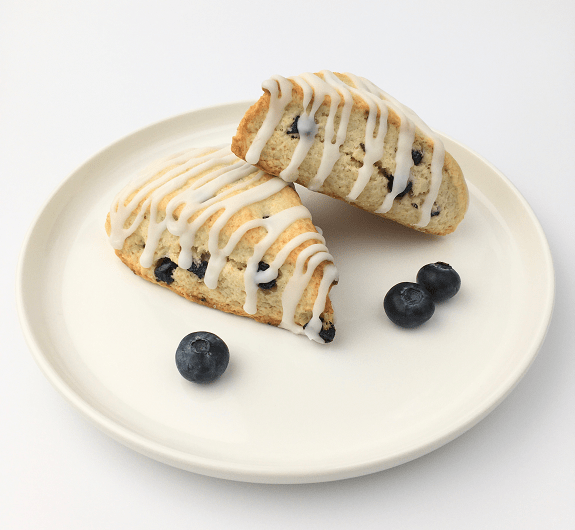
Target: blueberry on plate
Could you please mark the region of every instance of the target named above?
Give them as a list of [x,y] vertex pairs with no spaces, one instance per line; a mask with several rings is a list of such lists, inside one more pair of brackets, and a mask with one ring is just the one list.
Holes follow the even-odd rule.
[[438,262],[426,265],[419,270],[416,279],[417,283],[421,285],[428,290],[435,302],[442,302],[454,296],[459,290],[461,286],[461,280],[459,275],[449,264],[442,262]]
[[419,284],[410,282],[403,282],[396,285],[389,290],[384,299],[384,309],[389,319],[397,325],[404,328],[413,328],[418,326],[429,320],[435,312],[435,305],[429,292]]
[[192,333],[182,339],[177,349],[175,358],[177,369],[184,378],[195,383],[209,383],[215,380],[221,376],[227,368],[229,361],[229,351],[227,346],[223,340],[216,335],[209,332],[201,331]]

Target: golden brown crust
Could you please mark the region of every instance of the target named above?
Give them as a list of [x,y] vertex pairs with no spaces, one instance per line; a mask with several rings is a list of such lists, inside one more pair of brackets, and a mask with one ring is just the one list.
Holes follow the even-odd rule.
[[[362,138],[365,138],[366,118],[370,108],[363,99],[355,95],[346,139],[340,150],[340,157],[331,173],[318,191],[326,195],[342,200],[367,211],[423,232],[438,235],[445,235],[454,231],[466,213],[469,199],[467,187],[460,167],[450,154],[446,152],[443,170],[443,178],[435,204],[432,218],[427,226],[419,227],[420,208],[429,190],[431,177],[430,168],[434,145],[434,141],[417,128],[413,149],[423,152],[422,163],[412,167],[413,189],[402,198],[395,200],[392,208],[384,214],[375,211],[382,203],[388,192],[389,177],[395,171],[395,154],[398,132],[401,122],[400,118],[391,108],[388,117],[388,130],[385,140],[385,153],[374,169],[369,182],[363,192],[353,202],[346,199],[357,177],[359,169],[363,164]],[[298,141],[298,137],[293,137],[286,133],[296,117],[303,112],[303,91],[297,83],[290,81],[292,85],[292,100],[287,106],[280,122],[262,151],[256,166],[273,175],[278,175],[288,166]],[[232,152],[244,159],[267,114],[270,103],[270,93],[264,89],[264,94],[245,114],[232,141]],[[324,128],[329,112],[329,98],[327,96],[315,115],[319,130],[313,145],[299,168],[296,182],[307,187],[317,172],[323,151]],[[335,118],[337,127],[343,106],[341,101]],[[336,74],[342,81],[351,83],[348,77],[342,74]]]

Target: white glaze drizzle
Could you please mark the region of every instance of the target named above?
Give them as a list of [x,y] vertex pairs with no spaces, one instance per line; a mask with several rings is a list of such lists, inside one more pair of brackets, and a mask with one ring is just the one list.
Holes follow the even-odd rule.
[[[445,159],[445,148],[443,143],[439,136],[412,110],[399,102],[394,98],[366,79],[362,79],[370,90],[381,98],[401,109],[410,122],[411,122],[427,136],[433,140],[434,145],[430,167],[431,177],[430,189],[419,209],[421,213],[420,219],[416,226],[421,227],[427,226],[431,218],[431,211],[438,194],[441,184],[443,175],[443,167]],[[403,187],[397,192],[399,193],[406,187]],[[412,163],[411,153],[410,158]]]
[[[310,149],[318,130],[317,124],[315,122],[315,115],[319,107],[323,102],[323,98],[314,98],[312,103],[314,92],[312,88],[303,78],[297,76],[291,79],[302,87],[303,93],[303,111],[298,120],[298,130],[300,138],[289,165],[278,175],[287,182],[294,182],[297,178],[297,169]],[[307,110],[311,103],[312,105],[311,109]]]
[[[284,328],[297,333],[298,331],[292,319],[286,318],[289,315],[294,314],[298,303],[302,296],[316,267],[324,261],[333,261],[332,256],[324,250],[325,246],[322,244],[315,244],[306,248],[298,255],[294,274],[290,279],[286,287],[282,298],[283,312],[283,317],[280,327]],[[322,324],[319,317],[323,309],[316,308],[317,302],[317,298],[314,305],[313,316],[307,325],[304,331],[309,338],[313,338],[321,332]],[[327,296],[327,291],[332,283],[338,279],[338,275],[337,271],[333,265],[328,265],[324,269],[319,291],[318,298],[323,291]],[[309,257],[305,274],[303,268]]]
[[[320,165],[316,174],[307,187],[313,191],[317,191],[321,187],[332,170],[340,155],[339,149],[345,140],[351,111],[353,104],[353,99],[348,89],[340,83],[338,78],[330,72],[324,71],[324,79],[311,74],[303,74],[301,77],[306,79],[313,88],[315,94],[326,93],[330,98],[330,111],[326,122],[324,136],[324,147],[321,160]],[[343,106],[337,132],[335,130],[335,116],[343,96]],[[315,97],[321,101],[322,97]]]
[[248,151],[245,158],[248,163],[252,164],[256,164],[260,158],[261,152],[268,140],[279,123],[283,114],[285,108],[292,98],[292,86],[290,82],[282,76],[276,75],[267,80],[262,83],[262,88],[270,92],[270,103],[267,115]]
[[[363,98],[369,107],[369,112],[366,127],[366,132],[364,141],[365,151],[364,159],[362,167],[358,170],[358,177],[347,197],[351,201],[356,200],[367,185],[371,176],[375,162],[382,158],[384,151],[384,141],[387,130],[387,124],[388,108],[382,101],[375,97],[369,92],[361,90],[361,80],[349,73],[348,75],[357,88],[351,88],[352,92],[358,96]],[[380,113],[379,127],[376,136],[374,137],[375,126],[378,109]]]
[[[396,164],[392,189],[375,212],[384,214],[392,208],[394,199],[405,189],[410,179],[413,162],[411,153],[416,127],[433,140],[434,144],[431,165],[431,180],[429,190],[419,210],[421,215],[416,226],[426,227],[431,218],[431,210],[438,194],[441,183],[445,152],[444,146],[440,139],[415,113],[366,79],[349,73],[345,74],[355,86],[348,85],[331,72],[323,70],[320,76],[308,73],[286,79],[280,76],[274,76],[263,83],[262,87],[270,92],[270,106],[263,125],[258,132],[246,155],[246,161],[257,164],[262,150],[277,126],[286,107],[291,100],[291,82],[299,85],[303,92],[303,112],[298,120],[299,140],[289,165],[280,173],[280,177],[289,182],[297,180],[297,171],[312,145],[317,129],[314,117],[317,110],[326,97],[330,97],[330,110],[326,121],[323,154],[317,173],[307,186],[312,190],[319,190],[331,172],[340,155],[339,150],[345,139],[354,96],[363,99],[369,108],[364,145],[365,153],[362,167],[358,170],[358,176],[346,200],[355,201],[368,184],[376,162],[383,157],[388,113],[392,109],[401,119],[395,158]],[[343,104],[337,134],[334,127],[335,116],[343,99]],[[379,127],[375,128],[379,112]]]
[[[244,273],[245,300],[244,311],[252,315],[256,313],[258,284],[269,282],[278,277],[278,272],[290,253],[305,241],[314,240],[318,241],[300,253],[296,262],[295,270],[282,295],[283,318],[280,326],[319,342],[324,342],[319,333],[322,327],[320,317],[324,310],[329,288],[337,278],[337,272],[322,236],[315,232],[307,232],[299,235],[290,241],[279,251],[267,270],[258,272],[258,265],[267,251],[284,231],[299,219],[312,219],[309,210],[302,205],[289,208],[265,218],[248,221],[235,230],[223,248],[218,247],[220,232],[233,215],[243,208],[272,196],[289,184],[277,177],[253,186],[265,173],[236,158],[228,147],[217,150],[209,148],[188,150],[183,153],[165,158],[151,165],[115,197],[110,212],[111,229],[110,242],[114,248],[121,249],[125,241],[140,225],[147,211],[149,222],[146,244],[139,263],[146,268],[152,267],[158,245],[165,230],[178,237],[181,248],[177,265],[187,270],[193,263],[192,249],[198,229],[216,212],[221,212],[209,232],[208,241],[209,260],[204,279],[205,286],[211,289],[217,288],[219,277],[229,257],[240,240],[249,230],[259,227],[266,229],[266,235],[255,246]],[[294,321],[296,307],[315,269],[323,262],[327,262],[313,308],[313,316],[305,329]],[[164,219],[158,221],[158,207],[161,201],[171,194]],[[125,229],[125,223],[142,202],[140,210],[130,225]],[[188,180],[205,173],[185,189],[181,189]],[[174,213],[179,207],[183,207],[176,220]],[[302,268],[308,258],[306,273]],[[189,220],[199,212],[197,219]],[[131,195],[135,196],[126,204]],[[158,174],[162,175],[151,181]]]

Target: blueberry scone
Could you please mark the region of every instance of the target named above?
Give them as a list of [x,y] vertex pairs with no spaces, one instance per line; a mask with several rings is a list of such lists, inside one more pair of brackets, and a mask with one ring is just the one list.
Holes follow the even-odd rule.
[[468,206],[468,190],[459,165],[445,149],[441,140],[416,114],[366,79],[350,74],[333,73],[325,70],[315,74],[308,73],[288,78],[274,76],[263,83],[264,94],[247,112],[241,122],[232,143],[232,151],[247,162],[288,182],[296,182],[310,189],[348,202],[355,206],[423,232],[444,235],[454,231],[463,218]]
[[290,330],[321,343],[333,341],[335,332],[333,311],[329,295],[330,288],[337,282],[338,274],[323,238],[312,223],[311,215],[292,186],[281,179],[271,176],[239,159],[227,147],[222,149],[211,148],[191,149],[152,164],[116,196],[106,222],[106,230],[117,255],[133,271],[148,281],[159,284],[194,302]]

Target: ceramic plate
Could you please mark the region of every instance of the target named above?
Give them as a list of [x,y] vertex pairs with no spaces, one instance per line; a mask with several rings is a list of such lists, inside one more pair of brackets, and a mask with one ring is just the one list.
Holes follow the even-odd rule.
[[[286,331],[199,306],[136,276],[116,258],[103,228],[112,197],[140,170],[154,159],[189,147],[229,143],[249,102],[240,102],[191,112],[154,124],[121,140],[94,156],[62,183],[38,215],[25,242],[19,266],[18,299],[21,322],[32,353],[45,375],[70,403],[116,440],[159,461],[201,474],[237,480],[276,483],[318,482],[362,475],[395,466],[432,451],[472,427],[502,401],[529,368],[545,336],[554,303],[554,273],[546,239],[530,207],[506,177],[477,154],[447,137],[444,142],[467,176],[471,201],[467,216],[454,234],[442,238],[421,234],[299,187],[302,199],[321,228],[340,272],[340,284],[331,291],[337,318],[336,340],[323,346]],[[449,262],[463,278],[459,295],[437,307],[434,317],[422,327],[404,331],[386,318],[382,305],[384,295],[396,282],[413,281],[420,266],[437,261]],[[174,362],[175,349],[183,336],[198,330],[212,331],[224,339],[232,353],[229,368],[217,383],[206,386],[190,384],[179,375]]]

